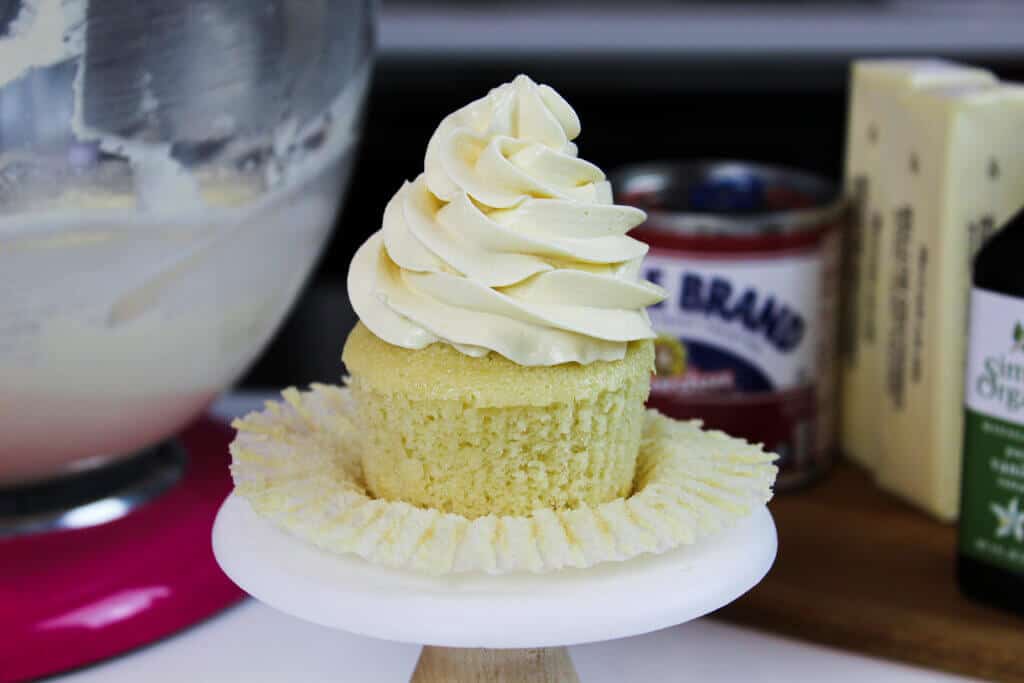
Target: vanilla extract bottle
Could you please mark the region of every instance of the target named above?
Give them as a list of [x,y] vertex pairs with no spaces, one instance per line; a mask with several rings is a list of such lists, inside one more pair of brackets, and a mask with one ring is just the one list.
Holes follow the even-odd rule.
[[965,385],[965,437],[957,573],[961,589],[967,596],[1024,614],[1024,210],[1019,211],[979,252],[974,265]]

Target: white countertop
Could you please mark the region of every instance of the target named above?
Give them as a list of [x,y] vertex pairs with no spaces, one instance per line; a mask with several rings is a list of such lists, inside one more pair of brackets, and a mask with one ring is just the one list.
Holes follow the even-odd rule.
[[[409,680],[419,654],[419,647],[373,640],[334,631],[294,619],[250,600],[192,629],[143,650],[57,679],[60,683],[219,683],[244,680],[248,683],[278,683],[286,680],[310,683],[403,683]],[[756,680],[760,683],[791,683],[798,681],[923,683],[966,680],[767,635],[705,619],[639,637],[569,648],[582,683],[606,683],[688,680],[710,683]]]
[[[396,683],[408,681],[419,654],[419,647],[364,638],[303,622],[249,600],[199,625],[156,644],[102,664],[51,679],[60,683],[111,683],[144,681],[148,683],[199,683],[244,680],[248,683],[299,681],[306,683]],[[582,683],[637,681],[699,680],[709,683],[754,679],[760,682],[829,681],[833,683],[875,681],[906,683],[968,680],[935,672],[850,654],[723,624],[710,617],[638,637],[569,648]],[[213,410],[220,415],[235,415],[259,406],[265,396],[235,395],[219,401]]]

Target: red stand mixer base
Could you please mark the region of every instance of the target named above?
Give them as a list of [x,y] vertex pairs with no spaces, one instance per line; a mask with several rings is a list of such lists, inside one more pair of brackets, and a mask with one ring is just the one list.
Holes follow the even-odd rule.
[[228,447],[234,431],[211,418],[201,418],[179,437],[189,457],[182,480],[166,493],[123,518],[100,526],[0,540],[0,623],[4,634],[0,641],[0,683],[32,679],[87,665],[155,641],[208,617],[241,599],[244,594],[219,570],[212,553],[210,533],[218,507],[231,490]]

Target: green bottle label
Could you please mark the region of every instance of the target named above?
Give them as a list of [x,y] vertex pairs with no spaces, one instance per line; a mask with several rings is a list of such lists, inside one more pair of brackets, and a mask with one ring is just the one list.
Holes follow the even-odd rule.
[[1024,300],[974,288],[971,297],[971,320],[965,389],[966,407],[963,486],[960,537],[961,552],[992,565],[1024,573]]

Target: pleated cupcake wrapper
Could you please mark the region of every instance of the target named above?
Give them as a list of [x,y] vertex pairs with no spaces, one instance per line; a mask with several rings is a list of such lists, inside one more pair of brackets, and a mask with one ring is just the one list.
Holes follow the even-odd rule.
[[546,572],[566,568],[587,568],[603,562],[622,561],[647,553],[662,553],[719,532],[770,500],[777,470],[772,453],[720,432],[702,430],[699,421],[678,421],[647,411],[633,495],[600,505],[569,510],[538,510],[527,516],[487,516],[474,519],[403,503],[374,499],[366,489],[362,477],[352,398],[344,387],[313,385],[310,391],[285,390],[282,402],[268,402],[265,410],[234,421],[238,434],[231,447],[235,488],[257,512],[282,529],[331,553],[351,553],[381,565],[435,574],[478,571],[493,574],[512,572]]

